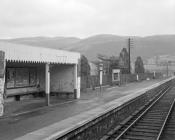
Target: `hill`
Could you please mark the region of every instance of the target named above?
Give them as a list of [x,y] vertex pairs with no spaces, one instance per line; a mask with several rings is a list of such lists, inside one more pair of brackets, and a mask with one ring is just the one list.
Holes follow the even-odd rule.
[[70,45],[75,43],[79,41],[80,41],[80,39],[75,37],[28,37],[26,38],[22,38],[6,39],[1,39],[0,41],[5,41],[18,44],[23,44],[35,46],[42,47],[44,47],[58,49],[66,49],[66,47],[70,46]]
[[[128,44],[128,36],[121,36],[106,34],[103,34],[99,35],[93,36],[83,39],[82,39],[74,37],[52,37],[54,38],[46,37],[40,37],[24,38],[0,40],[2,41],[6,41],[16,43],[31,45],[36,46],[67,50],[80,52],[86,56],[90,60],[95,60],[98,53],[99,54],[103,54],[109,56],[113,55],[115,56],[119,55],[120,52],[123,47],[127,48]],[[146,60],[147,59],[155,56],[166,55],[175,55],[175,35],[157,35],[153,36],[141,37],[134,36],[130,38],[133,38],[133,48],[131,48],[131,56],[134,61],[136,57],[139,56]]]

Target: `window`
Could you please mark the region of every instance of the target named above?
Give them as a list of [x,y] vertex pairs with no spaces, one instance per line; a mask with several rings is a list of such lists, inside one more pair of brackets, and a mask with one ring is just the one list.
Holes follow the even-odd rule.
[[23,87],[32,86],[36,86],[36,72],[37,74],[36,68],[7,68],[7,75],[6,73],[7,88],[14,88]]

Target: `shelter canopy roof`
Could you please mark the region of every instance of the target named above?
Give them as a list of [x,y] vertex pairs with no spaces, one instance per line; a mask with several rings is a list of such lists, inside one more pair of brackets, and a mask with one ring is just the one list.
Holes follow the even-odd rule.
[[4,51],[5,53],[5,58],[7,61],[22,62],[42,63],[53,63],[70,64],[78,64],[78,60],[80,57],[80,53],[66,51],[54,49],[39,47],[35,47],[27,45],[17,44],[10,43],[6,42],[0,42],[0,50]]

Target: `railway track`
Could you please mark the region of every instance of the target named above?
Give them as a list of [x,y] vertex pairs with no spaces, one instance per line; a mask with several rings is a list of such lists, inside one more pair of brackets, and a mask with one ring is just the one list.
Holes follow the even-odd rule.
[[168,121],[167,122],[166,126],[165,126],[163,134],[164,134],[161,138],[161,140],[175,140],[175,106],[172,110],[172,113]]
[[157,140],[161,139],[170,140],[174,140],[175,138],[175,106],[174,108],[175,100],[175,87],[172,88],[172,89],[165,91],[157,98],[145,106],[141,108],[124,121],[120,123],[121,124],[115,127],[109,132],[104,136],[100,139],[103,140]]

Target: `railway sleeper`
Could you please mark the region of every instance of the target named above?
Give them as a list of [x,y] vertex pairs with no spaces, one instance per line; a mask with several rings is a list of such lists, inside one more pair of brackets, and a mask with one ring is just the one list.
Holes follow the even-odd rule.
[[[175,121],[171,121],[167,123],[168,127],[170,125],[175,126]],[[175,117],[175,116],[174,115],[174,117]]]
[[[164,114],[165,111],[166,113],[169,108],[164,109],[160,110],[154,110],[152,107],[153,112],[154,112],[158,114]],[[151,111],[151,109],[149,113],[153,113]],[[161,107],[160,106],[160,108],[161,108]]]
[[155,124],[162,125],[162,121],[154,121],[156,122],[151,121],[147,120],[149,121],[145,120],[141,120],[138,122],[145,123],[146,123],[154,125]]
[[167,115],[155,114],[157,115],[152,114],[148,114],[143,117],[148,118],[162,118],[166,116]]
[[158,133],[142,132],[143,131],[139,132],[141,131],[135,131],[133,132],[132,130],[131,132],[127,132],[127,135],[137,136],[150,137],[156,137]]
[[164,120],[166,116],[162,117],[163,116],[157,117],[153,117],[149,116],[151,117],[145,117],[140,120],[154,121],[159,121]]
[[[150,111],[149,114],[154,115],[161,115],[165,113],[161,111],[158,112],[154,111]],[[147,114],[146,113],[146,115],[147,115]]]
[[160,124],[154,124],[156,123],[152,124],[154,123],[148,123],[150,124],[147,123],[139,122],[135,124],[138,124],[134,126],[149,126],[150,127],[151,126],[156,127],[160,127]]
[[126,136],[122,139],[136,140],[155,140],[155,137],[150,137],[136,136]]
[[175,138],[175,136],[170,134],[171,135],[164,136],[166,137],[161,138],[161,140],[174,140]]
[[157,126],[158,127],[154,126],[149,127],[151,126],[134,126],[133,130],[134,129],[140,129],[138,130],[142,131],[142,129],[147,129],[159,131],[157,130],[161,129]]
[[155,114],[156,113],[152,114],[154,113],[148,113],[143,116],[145,117],[156,117],[160,116],[161,117],[165,117],[168,112],[168,110],[165,111],[161,110],[163,111]]
[[169,129],[163,132],[166,134],[169,134],[167,133],[174,134],[175,136],[175,129]]
[[159,129],[151,128],[141,128],[143,129],[139,128],[132,128],[130,131],[145,132],[149,133],[147,132],[152,133],[158,133],[160,129],[159,127]]

